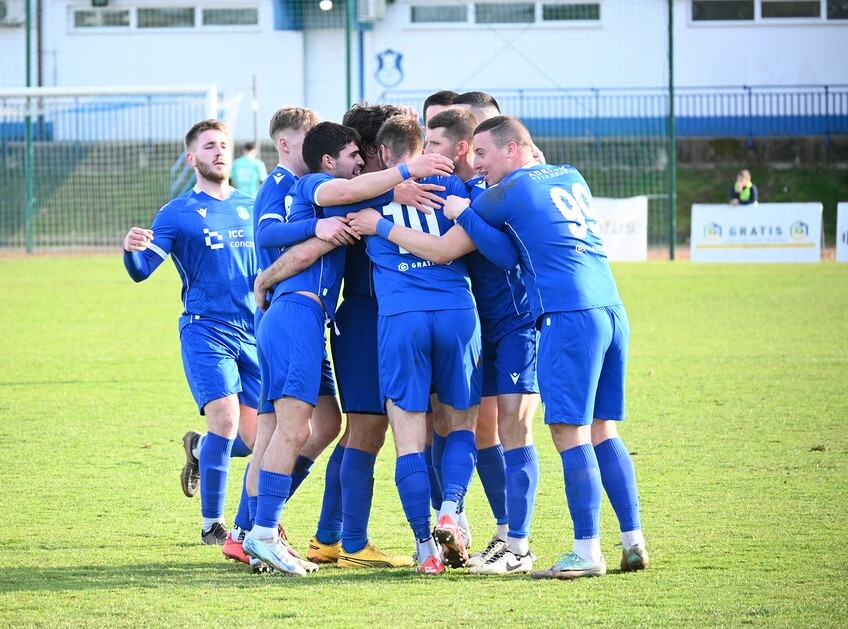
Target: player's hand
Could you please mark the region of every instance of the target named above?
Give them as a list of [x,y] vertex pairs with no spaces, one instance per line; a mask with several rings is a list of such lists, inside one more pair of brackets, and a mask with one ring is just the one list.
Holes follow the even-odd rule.
[[470,199],[459,197],[455,195],[449,195],[446,200],[444,208],[444,215],[451,220],[456,220],[461,213],[470,205]]
[[378,222],[382,217],[381,213],[371,208],[367,208],[354,213],[348,214],[349,224],[359,234],[363,236],[376,235],[376,226]]
[[148,248],[149,244],[153,239],[153,234],[152,230],[136,227],[132,227],[126,236],[123,245],[124,250],[129,252],[136,251],[143,251]]
[[409,116],[417,120],[420,118],[418,113],[415,107],[411,105],[403,105],[398,107],[401,109],[401,115]]
[[407,164],[410,172],[411,176],[417,179],[435,175],[449,176],[453,171],[453,162],[448,158],[435,153],[423,154],[413,161]]
[[266,284],[265,277],[267,276],[264,271],[258,275],[254,283],[254,298],[257,308],[263,312],[266,312],[271,303],[268,298],[268,294],[270,289]]
[[359,234],[347,224],[349,220],[339,217],[330,217],[332,218],[319,219],[316,226],[316,235],[319,239],[339,246],[343,245],[352,244],[360,238]]
[[443,192],[446,187],[435,184],[421,184],[408,180],[394,187],[394,201],[401,204],[414,207],[426,214],[432,214],[431,209],[440,209],[444,203],[444,199],[434,192]]
[[545,164],[547,163],[544,155],[540,148],[534,143],[532,146],[531,153],[534,160],[540,164]]

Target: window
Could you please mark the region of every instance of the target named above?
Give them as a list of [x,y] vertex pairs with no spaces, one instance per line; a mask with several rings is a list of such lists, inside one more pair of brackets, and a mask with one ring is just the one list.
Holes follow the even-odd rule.
[[120,27],[128,27],[130,24],[130,14],[129,10],[95,10],[78,10],[74,12],[74,27],[79,28]]
[[467,5],[463,4],[457,5],[415,6],[411,6],[411,21],[414,23],[446,23],[467,22]]
[[542,19],[545,21],[598,21],[600,18],[600,3],[571,4],[556,4],[542,3]]
[[203,20],[202,22],[204,26],[223,26],[236,25],[245,26],[258,24],[258,8],[220,8],[208,9],[203,9]]
[[194,7],[186,7],[184,8],[139,8],[137,13],[138,23],[138,28],[193,28],[195,25],[195,11]]
[[761,7],[761,14],[763,18],[817,18],[821,17],[821,5],[819,0],[807,1],[771,1],[763,0]]
[[827,0],[827,20],[843,20],[848,19],[848,0]]
[[479,24],[527,23],[533,23],[535,20],[535,4],[527,3],[504,4],[498,3],[478,3],[474,5],[475,7],[475,22]]
[[754,0],[731,1],[723,0],[696,0],[692,2],[692,17],[694,21],[727,21],[750,20],[754,19]]
[[842,20],[848,19],[848,0],[693,0],[691,4],[692,22],[709,21],[725,22],[738,21],[762,21],[770,23],[795,20],[809,21]]

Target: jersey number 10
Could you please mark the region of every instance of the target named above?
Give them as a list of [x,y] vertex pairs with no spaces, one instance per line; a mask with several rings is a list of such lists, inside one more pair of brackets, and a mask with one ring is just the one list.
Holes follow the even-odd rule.
[[[407,226],[414,230],[421,232],[425,231],[419,217],[423,214],[416,209],[400,204],[393,202],[383,207],[382,211],[384,216],[389,216],[395,225]],[[426,232],[437,237],[441,236],[439,224],[436,215],[432,213],[424,215],[427,227]],[[409,254],[410,252],[402,247],[398,246],[400,254]]]

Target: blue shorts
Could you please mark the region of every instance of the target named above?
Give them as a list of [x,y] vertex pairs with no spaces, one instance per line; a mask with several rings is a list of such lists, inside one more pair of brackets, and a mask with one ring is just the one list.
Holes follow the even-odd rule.
[[416,311],[378,317],[379,370],[382,399],[392,399],[401,409],[410,412],[426,412],[429,407],[429,396],[432,384],[435,392],[442,403],[461,410],[479,404],[482,381],[480,366],[481,341],[479,320],[475,308],[454,310],[434,311]]
[[538,355],[538,372],[541,397],[545,410],[545,424],[559,423],[588,426],[594,418],[606,420],[623,420],[625,416],[625,384],[626,364],[630,333],[627,315],[622,305],[577,311],[543,314]]
[[[309,297],[295,293],[290,293],[275,300],[262,318],[257,335],[262,382],[267,398],[266,403],[285,397],[292,397],[316,406],[321,387],[322,375],[322,365],[326,355],[324,331],[325,314],[322,306]],[[273,412],[273,405],[260,408],[260,412]]]
[[482,371],[483,375],[482,394],[485,397],[495,396],[499,394],[528,393],[535,393],[539,391],[536,372],[536,361],[538,333],[534,327],[514,330],[493,343],[483,340],[482,359]]
[[[336,390],[332,367],[325,347],[322,365],[321,383],[319,390],[319,396],[330,395],[336,395]],[[259,414],[275,412],[273,402],[269,401],[267,397],[266,382],[267,378],[261,378],[259,392],[257,411]],[[257,309],[255,317],[255,328],[258,332],[260,322],[264,314],[261,310]],[[258,353],[261,360],[261,348]]]
[[206,403],[237,393],[240,403],[253,408],[257,408],[260,372],[255,341],[251,335],[234,327],[207,319],[191,317],[180,329],[181,352],[184,370],[191,391],[202,416]]
[[381,415],[386,413],[380,393],[377,344],[378,306],[375,299],[354,296],[345,298],[336,311],[336,332],[331,333],[330,340],[342,411],[346,413],[355,413]]

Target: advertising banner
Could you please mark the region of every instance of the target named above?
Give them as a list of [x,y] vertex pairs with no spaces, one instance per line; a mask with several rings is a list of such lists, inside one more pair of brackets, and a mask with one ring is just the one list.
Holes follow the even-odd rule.
[[836,261],[841,262],[848,262],[848,202],[837,204],[836,244]]
[[822,203],[761,203],[755,206],[705,205],[697,204],[692,206],[690,252],[692,262],[819,262],[821,258]]
[[647,230],[648,200],[646,195],[623,199],[593,197],[593,207],[596,212],[596,227],[602,238],[609,261],[647,261]]

